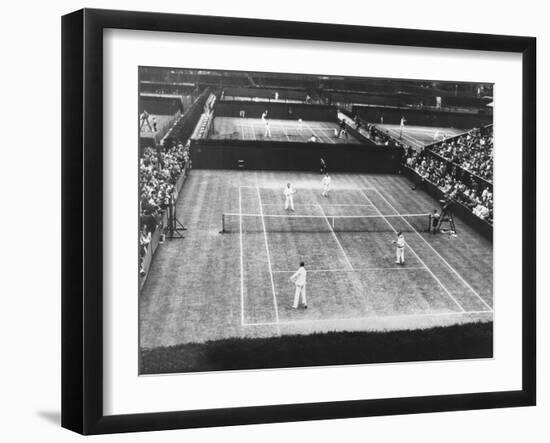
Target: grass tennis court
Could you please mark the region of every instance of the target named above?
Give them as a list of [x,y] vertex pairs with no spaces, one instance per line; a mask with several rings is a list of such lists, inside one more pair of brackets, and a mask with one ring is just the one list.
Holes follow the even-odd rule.
[[375,126],[379,129],[387,133],[391,136],[397,139],[401,138],[403,142],[417,149],[436,142],[464,133],[465,131],[460,129],[444,127],[412,126],[405,125],[401,133],[400,125],[394,124],[376,124]]
[[[457,238],[422,232],[420,219],[398,214],[426,214],[439,205],[425,193],[411,190],[408,180],[398,175],[332,174],[333,190],[328,198],[321,197],[320,175],[305,172],[218,171],[193,170],[178,201],[178,216],[188,229],[185,240],[168,240],[158,249],[140,299],[140,347],[144,349],[195,342],[243,337],[273,337],[331,331],[377,331],[432,327],[492,320],[492,244],[457,219]],[[294,287],[287,279],[303,259],[308,270],[308,310],[291,310]],[[303,226],[287,225],[274,229],[269,217],[284,216],[282,188],[290,180],[296,189],[294,222]],[[404,230],[407,244],[404,267],[394,264],[393,230]],[[339,220],[376,220],[378,224],[368,232],[350,229],[338,229],[330,223],[333,218]],[[223,213],[236,214],[227,233],[221,233]]]
[[341,137],[337,138],[338,124],[334,122],[318,121],[303,121],[299,124],[298,120],[269,119],[269,125],[272,136],[266,136],[266,125],[258,118],[216,117],[213,122],[209,138],[214,139],[262,140],[270,140],[287,142],[291,141],[298,142],[307,142],[312,136],[316,137],[318,142],[336,144],[349,143],[358,144],[360,142],[348,133],[347,138]]

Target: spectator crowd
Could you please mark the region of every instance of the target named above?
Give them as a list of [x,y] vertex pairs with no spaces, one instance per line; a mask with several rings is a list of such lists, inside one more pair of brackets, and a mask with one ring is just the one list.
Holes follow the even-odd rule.
[[429,146],[429,149],[439,155],[469,172],[474,174],[488,181],[492,182],[493,178],[493,131],[492,126],[471,130],[465,135]]
[[183,171],[186,163],[189,163],[189,147],[175,141],[168,147],[158,149],[150,148],[145,149],[140,160],[139,170],[140,190],[140,207],[141,225],[146,224],[150,233],[154,230],[163,212],[169,205],[174,192],[176,183]]
[[148,148],[144,150],[140,159],[139,170],[140,196],[140,274],[144,274],[143,265],[143,258],[147,252],[147,247],[151,240],[151,234],[161,223],[163,213],[169,206],[175,190],[176,184],[186,165],[190,165],[189,150],[189,144],[185,145],[174,140],[170,140],[167,147],[162,147],[158,149]]
[[419,153],[409,151],[406,157],[406,165],[417,173],[419,179],[417,183],[421,184],[426,181],[431,183],[436,186],[443,192],[446,197],[462,204],[470,209],[478,217],[491,223],[493,219],[493,201],[492,186],[488,183],[484,186],[482,180],[477,180],[469,173],[461,170],[448,161],[440,159],[431,154],[429,150],[425,150]]

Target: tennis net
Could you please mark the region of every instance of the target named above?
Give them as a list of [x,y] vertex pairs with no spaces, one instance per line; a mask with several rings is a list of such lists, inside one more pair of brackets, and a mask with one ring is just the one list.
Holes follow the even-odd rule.
[[228,233],[243,232],[247,233],[262,232],[295,232],[300,233],[333,232],[415,232],[425,232],[430,230],[431,218],[429,213],[417,214],[402,214],[354,216],[310,215],[283,215],[261,214],[222,213],[222,233]]

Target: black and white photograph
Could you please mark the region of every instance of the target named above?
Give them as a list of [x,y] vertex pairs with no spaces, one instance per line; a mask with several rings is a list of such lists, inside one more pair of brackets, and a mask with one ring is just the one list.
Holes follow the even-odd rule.
[[477,359],[493,359],[493,230],[494,218],[493,161],[499,141],[493,138],[494,83],[427,79],[386,78],[220,70],[139,65],[136,77],[138,113],[135,117],[139,143],[134,149],[139,168],[139,195],[136,272],[140,291],[135,294],[139,315],[139,375],[196,372]]

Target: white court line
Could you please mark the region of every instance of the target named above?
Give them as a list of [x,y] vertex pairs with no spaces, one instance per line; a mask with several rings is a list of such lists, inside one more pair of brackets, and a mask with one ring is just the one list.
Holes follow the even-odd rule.
[[[407,245],[413,254],[428,271],[432,276],[439,284],[448,295],[455,304],[459,307],[461,311],[465,311],[462,306],[450,292],[442,283],[439,279],[417,254],[411,246],[407,242]],[[397,233],[395,229],[387,219],[386,217],[382,215],[381,211],[375,206],[378,213],[379,213],[394,232]],[[367,200],[372,203],[369,197],[360,189],[360,191]],[[414,230],[412,226],[410,227]],[[394,208],[391,209],[395,210]]]
[[427,142],[422,141],[416,138],[411,136],[410,134],[406,133],[404,133],[403,136],[408,138],[418,143],[421,147],[425,146]]
[[[413,230],[430,248],[455,274],[459,278],[479,299],[487,308],[493,311],[493,309],[473,288],[451,265],[447,262],[419,232],[406,220],[405,221]],[[381,197],[392,210],[398,213],[396,209],[389,202],[378,190],[376,190],[377,194]]]
[[[414,142],[418,143],[419,146],[422,147],[426,144],[425,143],[406,133],[406,129],[405,128],[402,134],[402,138],[407,138],[413,141]],[[390,128],[385,128],[389,131],[393,132],[398,139],[400,139],[399,134],[399,133],[396,129]]]
[[319,136],[313,129],[313,128],[306,124],[306,127],[311,130],[312,134],[319,138],[319,140],[323,140],[323,138],[321,137],[326,137],[331,143],[336,144],[336,140],[335,142],[331,137],[327,137],[323,135],[323,136]]
[[[390,267],[364,268],[342,269],[308,269],[307,272],[310,273],[333,272],[353,272],[376,271],[384,271],[389,270],[393,271],[397,270],[401,271],[410,270],[425,270],[425,267],[417,266],[418,267],[413,266],[407,267],[402,266],[400,267]],[[274,270],[273,273],[294,273],[296,270]]]
[[[262,202],[261,198],[260,189],[261,188],[257,187],[257,193],[260,205],[260,210],[264,236],[265,244],[267,255],[271,284],[272,287],[273,301],[275,313],[275,317],[277,324],[279,321],[278,307],[275,289],[274,279],[273,275],[269,248],[266,229],[265,224],[265,220],[263,216]],[[281,330],[278,330],[279,335]]]
[[250,323],[245,324],[244,326],[264,326],[292,324],[323,323],[338,322],[353,321],[370,320],[374,318],[378,320],[408,318],[415,318],[447,316],[481,315],[482,314],[492,314],[493,311],[475,310],[477,311],[455,311],[431,313],[402,314],[375,316],[376,315],[360,317],[338,318],[303,319],[297,320],[283,320],[276,323],[274,322]]
[[[407,131],[423,133],[429,135],[433,134],[434,133],[438,130],[440,131],[438,132],[443,132],[445,130],[449,130],[449,128],[435,127],[422,127],[408,126],[408,125],[403,128],[407,130]],[[395,127],[384,126],[385,129],[397,129],[397,127],[399,126]]]
[[318,205],[320,209],[323,214],[326,221],[329,227],[334,238],[341,250],[347,263],[350,270],[353,270],[353,266],[350,261],[346,253],[334,231],[332,226],[329,221],[321,205]]
[[[292,126],[299,127],[299,125],[290,125],[287,123],[279,123],[275,122],[272,120],[270,120],[270,126],[274,128],[280,129],[285,128],[291,128]],[[305,124],[311,128],[309,129],[321,131],[326,130],[332,130],[335,128],[332,128],[324,126],[313,126]],[[259,128],[261,128],[266,125],[260,122],[258,123],[253,122],[249,122],[251,123],[247,123],[252,127]]]
[[252,125],[248,122],[247,121],[248,128],[252,134],[254,142],[255,141],[257,140],[254,126]]
[[284,134],[287,139],[287,141],[290,141],[290,139],[288,135],[286,130],[285,125],[281,125],[282,130]]
[[[241,326],[245,324],[244,313],[244,268],[243,245],[242,222],[242,215],[239,221],[240,243],[240,258],[241,274],[240,278],[241,290]],[[242,194],[239,186],[239,208],[242,212]]]
[[400,136],[400,132],[396,129],[392,128],[386,128],[387,131],[393,133],[395,138],[399,139],[403,138],[407,138],[420,145],[420,146],[424,146],[423,142],[411,136],[406,132],[405,127],[401,134],[401,138]]
[[[375,205],[369,204],[335,204],[321,203],[320,205],[324,207],[326,206],[335,207],[372,207]],[[333,191],[333,189],[330,190]]]

